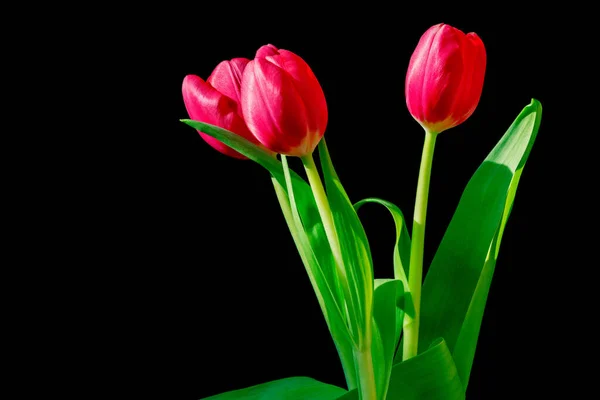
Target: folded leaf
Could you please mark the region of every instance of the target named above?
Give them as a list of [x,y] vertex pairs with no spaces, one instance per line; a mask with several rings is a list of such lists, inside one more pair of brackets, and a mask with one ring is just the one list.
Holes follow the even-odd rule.
[[379,348],[375,347],[373,353],[374,364],[377,379],[379,380],[377,386],[380,391],[377,396],[384,400],[388,388],[391,369],[393,364],[394,356],[399,340],[403,321],[404,313],[398,306],[399,303],[403,303],[404,291],[403,284],[400,280],[392,279],[375,279],[374,306],[374,321],[376,325],[374,330],[378,336],[378,340],[374,340],[375,345],[380,344]]
[[422,290],[421,321],[419,345],[421,351],[427,348],[436,338],[443,337],[453,355],[459,375],[466,389],[475,352],[478,336],[503,231],[512,207],[515,193],[522,171],[536,137],[541,118],[541,104],[533,98],[531,105],[526,106],[472,177],[467,186],[428,271]]
[[394,220],[396,231],[396,239],[393,256],[394,278],[403,282],[406,291],[408,287],[407,279],[410,260],[410,246],[411,248],[410,238],[402,211],[394,204],[385,200],[377,198],[366,198],[354,204],[355,211],[358,211],[365,203],[372,203],[379,204],[387,208]]
[[[393,366],[391,374],[389,387],[386,400],[465,400],[465,393],[451,354],[444,340],[439,339],[434,342],[430,348],[414,357]],[[359,395],[356,389],[338,397],[338,400],[359,400]]]
[[204,398],[204,400],[304,400],[308,399],[315,400],[332,400],[336,399],[341,395],[346,392],[344,389],[306,377],[292,377],[261,384],[246,388],[220,394]]
[[[375,203],[386,207],[393,217],[396,229],[396,239],[393,256],[394,275],[395,279],[399,280],[403,285],[403,296],[399,300],[398,306],[405,313],[410,316],[414,316],[414,308],[408,287],[408,280],[407,280],[410,258],[410,246],[411,248],[410,237],[405,222],[403,214],[397,206],[390,202],[377,198],[368,198],[355,203],[354,207],[358,211],[365,203]],[[394,358],[397,362],[402,360],[402,346],[398,346]]]

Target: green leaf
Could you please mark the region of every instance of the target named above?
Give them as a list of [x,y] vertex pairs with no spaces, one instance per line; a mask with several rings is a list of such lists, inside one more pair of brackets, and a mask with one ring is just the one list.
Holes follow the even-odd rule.
[[392,279],[375,279],[374,302],[374,308],[373,312],[374,316],[375,327],[374,331],[378,337],[374,342],[373,354],[375,373],[379,380],[376,387],[381,388],[382,392],[378,392],[378,397],[385,400],[385,394],[387,391],[391,369],[393,364],[394,356],[399,341],[404,314],[404,312],[397,306],[403,302],[404,291],[403,284],[400,280]]
[[204,398],[204,400],[271,400],[275,399],[282,400],[303,400],[307,399],[318,400],[332,400],[336,399],[341,395],[346,392],[344,389],[306,377],[293,377],[273,381],[246,388],[220,394]]
[[[414,357],[393,366],[391,373],[388,393],[386,399],[391,400],[465,400],[465,393],[451,354],[444,340],[440,338],[434,342],[430,348]],[[340,396],[337,400],[359,400],[358,390],[353,390]]]
[[374,306],[374,318],[381,332],[390,332],[389,337],[383,342],[387,352],[394,351],[400,337],[404,312],[400,306],[403,304],[404,290],[402,282],[396,279],[375,279]]
[[[334,338],[347,379],[350,388],[356,387],[356,370],[354,362],[354,345],[349,334],[343,313],[336,301],[334,289],[328,284],[321,267],[315,249],[311,246],[306,231],[302,229],[296,229],[297,246],[300,254],[314,288],[323,312],[327,321],[332,337]],[[290,170],[287,164],[287,159],[284,155],[282,159],[284,174],[288,191],[291,209],[296,227],[301,226],[298,204],[295,199],[295,188],[292,188],[292,184]]]
[[432,343],[431,348],[415,357],[395,365],[392,370],[388,398],[392,399],[415,400],[456,400],[465,399],[465,392],[449,349],[442,338]]
[[[181,119],[180,121],[220,141],[252,160],[256,162],[265,168],[275,177],[282,187],[286,186],[281,162],[277,160],[276,156],[262,147],[256,145],[244,138],[234,133],[220,127],[198,121],[187,119]],[[307,183],[300,177],[296,174],[292,173],[294,183],[300,187],[305,186],[310,191]],[[307,191],[305,190],[299,190],[299,194]]]
[[[410,249],[411,245],[410,238],[405,222],[403,214],[397,206],[390,202],[377,198],[368,198],[355,203],[354,208],[358,211],[365,203],[374,203],[382,205],[387,208],[393,217],[396,229],[396,239],[393,257],[394,275],[395,279],[401,281],[403,285],[403,295],[398,305],[405,313],[412,317],[414,316],[414,308],[411,295],[408,289],[408,280],[407,280],[410,258]],[[402,346],[397,346],[395,360],[402,361]]]
[[341,249],[343,261],[343,269],[346,271],[349,289],[349,299],[345,299],[349,302],[351,322],[355,324],[355,331],[359,335],[359,346],[363,346],[362,339],[371,328],[371,324],[373,301],[373,275],[372,260],[368,241],[363,227],[353,206],[344,189],[331,161],[327,147],[323,138],[318,145],[320,158],[328,199]]
[[[354,364],[354,356],[352,344],[346,333],[347,329],[345,323],[340,315],[340,311],[343,301],[340,297],[334,272],[333,258],[311,189],[307,182],[292,170],[288,169],[293,190],[293,206],[288,203],[290,211],[296,210],[300,217],[300,222],[297,220],[290,225],[291,232],[324,315],[338,351],[346,377],[349,389],[356,387],[356,370]],[[286,181],[283,165],[273,154],[234,133],[217,126],[183,118],[182,122],[206,134],[219,140],[268,170],[276,181],[275,188],[283,190],[290,198],[290,191]]]
[[387,208],[394,220],[396,231],[396,240],[394,248],[393,260],[394,270],[394,278],[402,281],[406,290],[408,288],[407,281],[408,271],[410,259],[410,246],[411,248],[410,238],[402,211],[394,204],[385,200],[377,198],[366,198],[354,204],[355,211],[358,211],[365,203],[372,203],[379,204]]
[[513,204],[516,189],[524,166],[535,140],[541,119],[541,104],[533,98],[531,104],[526,106],[469,181],[430,267],[423,286],[419,345],[422,350],[430,345],[437,337],[443,337],[453,355],[459,375],[466,389],[475,352],[479,331],[500,245],[502,234]]
[[410,260],[410,253],[411,243],[409,234],[405,223],[405,219],[401,210],[394,204],[385,200],[377,198],[366,198],[354,204],[355,211],[358,211],[364,204],[369,203],[379,204],[387,208],[394,220],[396,231],[396,239],[393,256],[394,278],[402,282],[404,289],[404,304],[399,306],[410,316],[414,316],[414,310],[408,289],[408,282],[407,278]]

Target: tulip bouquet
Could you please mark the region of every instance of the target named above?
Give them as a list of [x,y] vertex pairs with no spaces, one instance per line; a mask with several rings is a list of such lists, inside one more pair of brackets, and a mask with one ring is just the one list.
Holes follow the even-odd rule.
[[[412,231],[409,235],[401,210],[390,202],[377,198],[369,198],[353,203],[348,196],[334,167],[324,137],[328,116],[324,93],[314,73],[304,60],[293,52],[266,45],[257,50],[254,60],[238,58],[220,63],[206,81],[194,75],[187,75],[183,82],[183,99],[190,118],[182,121],[197,130],[209,145],[231,157],[254,160],[268,171],[280,206],[337,349],[348,387],[342,388],[304,377],[283,379],[210,397],[214,399],[338,399],[342,400],[429,399],[451,400],[464,398],[474,357],[479,331],[504,229],[511,210],[522,171],[535,139],[541,121],[541,104],[535,100],[525,107],[476,171],[466,187],[451,221],[423,280],[423,257],[428,193],[435,142],[439,134],[466,121],[476,109],[483,87],[487,54],[481,39],[474,33],[466,34],[449,25],[437,24],[424,33],[410,59],[405,84],[406,103],[411,114],[424,130],[424,144],[416,194]],[[385,206],[395,221],[396,239],[393,254],[394,277],[375,279],[369,243],[357,212],[368,202]],[[300,157],[305,173],[293,172],[288,163],[288,157]],[[313,154],[317,148],[320,169],[314,161]]]

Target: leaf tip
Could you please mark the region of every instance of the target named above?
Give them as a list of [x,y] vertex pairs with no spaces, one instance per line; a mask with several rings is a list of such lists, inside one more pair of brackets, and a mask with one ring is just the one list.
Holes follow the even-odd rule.
[[184,123],[185,124],[189,126],[193,126],[190,124],[194,121],[193,120],[187,119],[179,119],[179,121]]
[[529,106],[537,108],[541,110],[542,106],[540,101],[534,98],[531,98],[531,102]]

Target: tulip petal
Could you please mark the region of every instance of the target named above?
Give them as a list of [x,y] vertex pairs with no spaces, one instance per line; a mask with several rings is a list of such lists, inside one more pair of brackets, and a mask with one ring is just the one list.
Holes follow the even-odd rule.
[[247,65],[242,82],[241,100],[243,115],[249,129],[264,146],[275,152],[290,155],[304,155],[308,144],[307,135],[307,120],[305,106],[298,92],[289,75],[276,65],[265,58],[258,57]]
[[[196,75],[187,75],[184,79],[182,87],[182,92],[185,106],[191,119],[200,121],[222,127],[256,143],[257,142],[246,126],[243,120],[237,113],[237,106],[236,102],[218,91],[209,84]],[[229,156],[242,159],[246,158],[236,151],[227,146],[221,142],[199,131],[200,135],[207,143],[220,152]]]
[[[235,58],[230,61],[223,61],[219,63],[207,80],[210,85],[218,91],[232,99],[239,104],[240,100],[240,91],[243,72],[247,64],[251,60],[244,58]],[[241,116],[241,109],[239,113]]]
[[480,38],[473,32],[463,36],[462,54],[463,52],[463,62],[465,69],[459,95],[457,95],[457,101],[454,107],[454,114],[458,124],[463,122],[472,115],[478,104],[482,91],[486,66],[486,53],[484,45]]
[[463,61],[461,47],[463,33],[456,29],[447,25],[443,25],[436,34],[429,51],[425,69],[422,90],[424,94],[421,100],[424,113],[424,122],[432,125],[445,120],[452,115],[452,107],[459,91],[463,73]]
[[436,36],[443,24],[438,24],[429,28],[421,37],[410,59],[405,82],[405,94],[408,108],[410,113],[419,121],[424,121],[423,96],[423,82],[425,77],[426,67],[431,47]]
[[287,50],[279,50],[279,62],[282,68],[291,76],[292,80],[304,103],[307,113],[307,119],[311,140],[316,147],[325,131],[328,120],[328,111],[324,93],[321,86],[309,65],[299,56]]
[[270,56],[277,55],[279,51],[275,46],[271,44],[267,44],[267,45],[262,46],[258,49],[256,53],[256,57],[265,57]]

